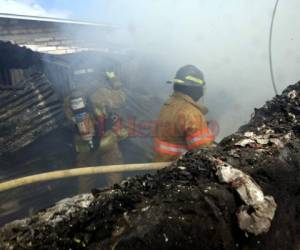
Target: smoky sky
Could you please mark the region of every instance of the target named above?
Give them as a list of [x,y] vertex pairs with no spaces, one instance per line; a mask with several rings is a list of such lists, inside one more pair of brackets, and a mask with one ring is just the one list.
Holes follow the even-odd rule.
[[[119,25],[119,30],[109,37],[114,44],[140,52],[140,56],[151,60],[156,66],[156,70],[162,72],[160,82],[153,83],[154,88],[149,89],[154,93],[166,99],[171,89],[164,82],[173,77],[178,68],[186,64],[195,64],[204,72],[207,83],[207,94],[204,100],[210,111],[207,119],[215,119],[219,121],[222,129],[221,136],[225,135],[235,130],[249,119],[253,108],[261,106],[266,100],[272,98],[274,94],[271,83],[268,59],[268,38],[272,13],[275,2],[274,0],[255,0],[251,1],[241,0],[152,0],[145,1],[137,0],[114,0],[110,1],[90,1],[86,11],[82,13],[82,18],[113,23]],[[299,48],[300,40],[300,20],[297,16],[300,6],[300,2],[296,0],[280,0],[274,26],[273,52],[275,77],[280,92],[288,85],[300,80],[300,52]]]

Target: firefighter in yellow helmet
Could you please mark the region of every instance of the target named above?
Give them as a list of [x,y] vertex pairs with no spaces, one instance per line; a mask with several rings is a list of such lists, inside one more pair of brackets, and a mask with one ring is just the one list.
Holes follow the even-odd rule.
[[178,70],[175,78],[172,82],[174,83],[173,87],[174,91],[170,98],[165,103],[161,109],[155,129],[154,149],[155,153],[154,161],[172,161],[189,150],[210,146],[214,140],[214,136],[208,127],[204,116],[207,112],[207,108],[199,105],[197,103],[204,93],[205,82],[203,74],[199,69],[192,65],[186,65]]
[[[74,136],[74,142],[77,155],[77,166],[80,167],[95,165],[111,165],[123,163],[123,157],[119,147],[120,140],[127,138],[128,134],[126,129],[122,128],[117,112],[120,107],[126,102],[126,96],[122,89],[122,84],[116,76],[114,72],[106,72],[106,76],[109,84],[98,86],[96,90],[86,97],[82,97],[78,92],[65,99],[64,108],[66,116],[71,122],[76,124],[77,132]],[[79,177],[79,192],[87,192],[98,184],[93,181],[96,178],[92,176],[90,177]],[[107,176],[107,184],[110,185],[120,180],[121,174],[111,174]]]

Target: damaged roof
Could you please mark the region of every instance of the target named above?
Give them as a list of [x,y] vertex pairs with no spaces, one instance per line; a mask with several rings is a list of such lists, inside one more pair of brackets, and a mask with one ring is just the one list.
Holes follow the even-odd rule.
[[26,47],[34,51],[49,54],[55,54],[57,55],[74,53],[82,51],[101,51],[110,52],[111,44],[107,39],[110,32],[118,28],[118,26],[109,24],[74,20],[48,17],[30,16],[0,13],[0,41],[10,42],[18,45]]
[[91,22],[77,20],[58,18],[50,17],[32,16],[24,15],[12,14],[4,13],[0,13],[0,18],[14,19],[17,20],[28,20],[32,21],[49,22],[65,24],[71,24],[80,25],[93,26],[101,28],[117,28],[117,26],[116,25],[108,24],[103,23]]

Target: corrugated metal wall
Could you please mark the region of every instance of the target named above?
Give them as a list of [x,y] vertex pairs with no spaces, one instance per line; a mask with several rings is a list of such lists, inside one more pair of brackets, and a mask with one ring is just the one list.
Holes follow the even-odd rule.
[[14,152],[31,143],[39,137],[44,135],[56,128],[57,128],[64,118],[62,107],[62,101],[56,93],[44,74],[36,73],[20,83],[23,87],[23,89],[14,91],[8,90],[2,90],[0,93],[0,153]]

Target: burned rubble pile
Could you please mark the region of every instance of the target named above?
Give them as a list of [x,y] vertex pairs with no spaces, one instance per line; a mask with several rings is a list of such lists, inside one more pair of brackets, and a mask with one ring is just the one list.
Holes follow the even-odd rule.
[[63,120],[62,102],[53,85],[43,72],[42,54],[34,52],[29,49],[7,42],[0,41],[0,52],[1,56],[0,61],[0,155],[2,154],[15,152],[30,144],[40,137],[48,133],[58,127]]
[[47,79],[44,74],[40,73],[33,74],[25,80],[21,82],[22,88],[16,91],[12,94],[10,90],[0,92],[0,153],[14,152],[31,143],[41,136],[46,134],[56,128],[57,128],[64,118],[62,107],[62,102],[59,97],[55,92],[51,84]]
[[[109,189],[93,190],[92,194],[81,195],[61,201],[53,207],[36,214],[30,218],[9,223],[0,230],[0,243],[2,249],[153,249],[300,249],[300,134],[300,82],[285,89],[282,95],[277,96],[255,112],[249,123],[241,128],[238,132],[222,140],[219,145],[213,148],[187,153],[170,166],[152,175],[148,174],[127,179]],[[241,230],[242,226],[237,216],[242,208],[251,219],[260,219],[255,207],[247,206],[235,190],[242,184],[236,181],[228,184],[223,182],[216,173],[222,164],[228,170],[231,166],[250,175],[261,188],[265,195],[272,196],[277,204],[275,216],[266,218],[271,227],[263,233],[251,233],[251,230]]]

